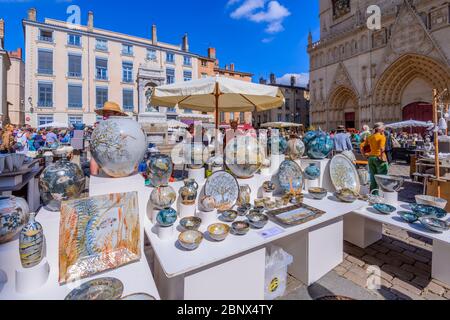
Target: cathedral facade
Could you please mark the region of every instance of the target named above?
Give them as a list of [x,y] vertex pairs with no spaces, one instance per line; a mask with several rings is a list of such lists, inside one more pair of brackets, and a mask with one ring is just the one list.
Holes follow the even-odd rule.
[[[310,96],[311,100],[310,117],[312,126],[326,130],[334,130],[340,125],[359,129],[365,124],[372,125],[377,122],[390,123],[410,119],[427,121],[432,119],[433,88],[441,91],[450,87],[450,3],[438,0],[320,0],[320,40],[314,43],[310,33],[308,44],[308,51],[310,58]],[[381,9],[381,24],[373,28],[373,12],[366,12],[372,4]]]

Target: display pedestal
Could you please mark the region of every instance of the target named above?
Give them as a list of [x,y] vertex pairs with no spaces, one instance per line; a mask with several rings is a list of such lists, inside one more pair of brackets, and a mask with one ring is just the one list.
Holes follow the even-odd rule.
[[20,268],[15,270],[15,279],[16,291],[19,293],[25,294],[36,290],[46,283],[49,276],[50,268],[47,260],[44,258],[38,265],[32,268]]
[[195,216],[196,212],[196,206],[195,204],[191,205],[187,205],[180,203],[179,218],[182,219],[188,217],[190,217]]
[[282,162],[285,161],[285,156],[284,154],[282,155],[271,155],[271,163],[270,172],[273,176],[274,175],[277,173]]
[[205,168],[196,169],[190,168],[189,169],[188,174],[188,178],[190,179],[194,179],[199,185],[203,185],[204,184],[206,180],[205,177]]
[[328,159],[314,160],[316,159],[309,159],[305,158],[305,159],[296,160],[296,161],[301,167],[303,171],[312,163],[316,164],[316,166],[320,168],[320,176],[318,180],[319,187],[325,188],[326,189],[330,192],[332,192],[336,191],[331,181],[330,173],[329,168],[330,164],[330,160]]
[[202,221],[202,225],[206,227],[217,222],[218,222],[217,211],[218,210],[210,211],[212,212],[207,212],[199,210],[198,212],[197,210],[197,217],[201,219]]
[[320,187],[319,180],[317,179],[313,180],[305,180],[305,190],[307,191],[311,188],[315,188]]
[[382,191],[385,202],[386,203],[392,205],[394,205],[398,204],[398,192],[386,192]]
[[169,227],[163,227],[158,224],[156,226],[157,236],[162,240],[168,240],[172,239],[174,231],[174,227],[173,225]]

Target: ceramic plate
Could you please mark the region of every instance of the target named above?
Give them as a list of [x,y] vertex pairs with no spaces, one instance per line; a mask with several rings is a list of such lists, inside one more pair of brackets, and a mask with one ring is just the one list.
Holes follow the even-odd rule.
[[66,296],[65,300],[119,300],[123,292],[123,285],[121,281],[115,278],[98,278],[85,283],[73,290]]
[[279,168],[278,177],[280,184],[281,188],[286,192],[290,192],[293,187],[294,190],[298,190],[302,189],[303,183],[303,172],[300,166],[295,162],[290,160],[286,160],[282,162]]
[[214,198],[216,202],[216,207],[219,211],[223,211],[231,209],[235,204],[239,196],[239,186],[238,182],[235,177],[227,172],[223,171],[217,171],[210,176],[207,180],[205,186],[205,195],[210,196]]
[[332,182],[336,190],[347,188],[352,190],[358,193],[360,192],[360,183],[358,173],[353,163],[346,157],[342,155],[337,155],[331,160],[330,167],[330,174]]
[[144,293],[134,293],[136,294],[131,294],[126,296],[120,299],[123,300],[156,300],[155,297],[152,296],[148,294]]

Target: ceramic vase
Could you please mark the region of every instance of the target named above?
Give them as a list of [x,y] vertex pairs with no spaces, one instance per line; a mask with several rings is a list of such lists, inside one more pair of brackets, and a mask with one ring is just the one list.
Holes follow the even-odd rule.
[[63,201],[78,198],[84,190],[85,186],[85,177],[83,172],[77,164],[69,162],[64,155],[61,160],[51,164],[45,168],[40,177],[39,182],[42,199],[47,209],[54,212],[60,211],[61,203]]
[[282,136],[278,135],[279,136],[275,136],[271,137],[271,153],[274,155],[281,155],[285,154],[288,146],[287,144],[287,140]]
[[168,185],[171,176],[173,171],[173,165],[171,157],[167,155],[161,154],[156,154],[149,157],[147,172],[152,186],[157,187]]
[[241,206],[242,205],[248,204],[250,203],[251,193],[251,189],[249,185],[245,184],[239,187],[239,195],[238,202],[237,204]]
[[305,152],[305,146],[302,140],[298,139],[292,139],[288,141],[287,146],[287,150],[286,152],[288,156],[291,160],[296,160],[301,158]]
[[29,222],[24,226],[20,234],[19,243],[19,248],[21,263],[24,268],[31,268],[37,265],[42,261],[43,255],[44,236],[43,231],[42,225],[38,222],[35,221],[35,215],[34,213],[30,215]]
[[216,207],[216,202],[214,198],[210,196],[203,196],[200,200],[200,209],[201,209],[206,212],[213,212]]
[[154,188],[150,196],[150,200],[154,207],[158,209],[162,209],[171,207],[175,201],[176,199],[176,194],[174,190],[171,186],[162,186]]
[[20,232],[24,225],[28,222],[29,216],[29,208],[24,199],[13,197],[15,196],[2,196],[0,199],[0,244],[6,243],[10,241]]
[[174,209],[170,208],[164,208],[166,209],[161,209],[158,214],[156,219],[159,225],[163,227],[169,227],[173,225],[176,222],[177,218],[177,213]]
[[368,170],[363,168],[359,168],[361,169],[357,169],[359,178],[360,180],[361,185],[368,185],[370,179]]
[[322,131],[316,131],[312,133],[308,133],[304,140],[307,141],[306,146],[306,152],[309,158],[314,159],[325,159],[332,151],[334,147],[334,143],[330,135]]
[[130,118],[124,117],[111,117],[107,120],[100,122],[92,134],[91,145],[91,152],[93,157],[97,163],[106,174],[115,178],[126,177],[137,171],[138,165],[144,157],[147,147],[147,138],[138,122]]
[[314,163],[310,163],[308,167],[306,168],[304,172],[305,176],[306,179],[311,180],[315,180],[319,178],[320,176],[320,168]]
[[253,177],[256,172],[261,168],[264,157],[263,149],[255,138],[247,136],[239,136],[241,137],[234,138],[227,143],[225,150],[225,163],[227,167],[235,177],[242,179],[247,179]]
[[181,189],[180,187],[179,193],[181,198],[181,203],[185,205],[194,205],[197,198],[198,188],[199,187],[196,181],[192,179],[188,179],[184,181],[184,185]]

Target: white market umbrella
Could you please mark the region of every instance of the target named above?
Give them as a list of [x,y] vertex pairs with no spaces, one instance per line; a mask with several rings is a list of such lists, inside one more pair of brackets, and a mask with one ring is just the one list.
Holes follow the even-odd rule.
[[182,122],[176,120],[170,119],[172,120],[168,120],[168,127],[171,128],[188,128],[188,125]]
[[302,127],[303,125],[301,124],[285,122],[270,122],[261,125],[262,128],[270,128],[268,127],[275,128],[281,128],[298,127]]
[[430,122],[419,121],[413,120],[407,120],[409,121],[405,121],[389,124],[385,126],[393,129],[412,128],[420,128],[418,127],[426,128],[431,127],[434,125]]
[[253,112],[264,111],[280,107],[284,102],[284,96],[278,87],[258,84],[217,76],[156,87],[152,95],[151,100],[152,105],[171,107],[177,106],[182,109],[189,109],[204,112],[215,112],[216,118],[216,128],[218,128],[219,122],[219,112]]
[[50,123],[49,123],[38,126],[38,129],[47,128],[67,128],[69,127],[67,123],[59,122],[52,122]]

